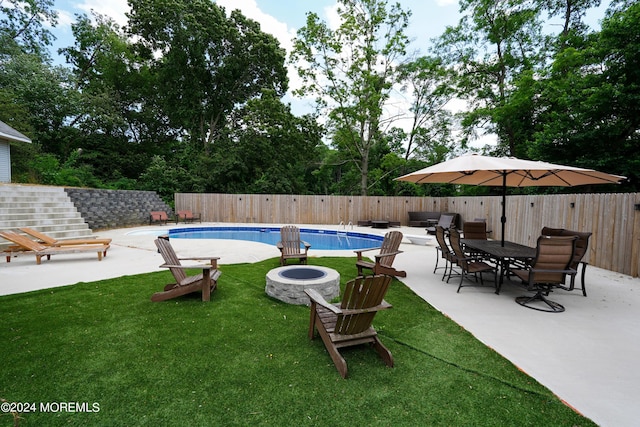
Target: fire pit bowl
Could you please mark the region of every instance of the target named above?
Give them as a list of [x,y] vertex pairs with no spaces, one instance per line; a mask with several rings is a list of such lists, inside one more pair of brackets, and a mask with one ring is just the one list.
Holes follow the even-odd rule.
[[340,287],[340,276],[338,272],[332,269],[326,267],[316,266],[297,265],[295,266],[286,266],[273,269],[268,272],[266,276],[266,281],[265,292],[270,296],[286,303],[300,305],[309,305],[309,299],[304,290],[311,288],[320,293],[323,297],[329,301],[339,295]]

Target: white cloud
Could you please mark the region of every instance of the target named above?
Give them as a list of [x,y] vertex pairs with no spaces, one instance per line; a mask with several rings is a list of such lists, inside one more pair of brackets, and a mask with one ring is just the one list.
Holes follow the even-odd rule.
[[216,4],[225,8],[228,14],[233,10],[237,9],[241,11],[243,15],[259,23],[263,32],[268,33],[277,38],[283,48],[289,52],[292,47],[292,39],[294,38],[296,30],[289,27],[287,23],[282,22],[270,15],[264,13],[258,6],[255,0],[217,0]]
[[[297,29],[290,26],[286,23],[278,20],[272,16],[265,13],[260,9],[255,0],[217,0],[216,3],[220,6],[224,7],[228,14],[233,10],[237,9],[241,11],[243,15],[259,23],[263,32],[273,35],[279,42],[281,47],[285,49],[289,55],[293,47],[292,41],[296,35]],[[301,99],[292,97],[291,91],[300,87],[302,83],[293,64],[288,66],[289,88],[289,93],[285,98],[285,102],[290,102],[294,110],[294,114],[307,113],[313,111],[308,105],[313,99]]]
[[91,12],[94,11],[102,15],[110,17],[121,27],[127,24],[127,18],[125,14],[130,10],[127,0],[111,0],[107,1],[101,0],[83,0],[82,2],[76,5],[77,9],[81,10],[89,16],[91,16]]

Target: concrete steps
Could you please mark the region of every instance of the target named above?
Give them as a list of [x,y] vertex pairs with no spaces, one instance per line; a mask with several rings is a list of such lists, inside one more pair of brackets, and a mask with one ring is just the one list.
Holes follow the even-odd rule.
[[[52,187],[10,184],[0,184],[0,230],[9,230],[21,227],[28,227],[33,228],[59,239],[91,236],[92,232],[65,191],[63,187]],[[0,238],[0,247],[7,242]]]

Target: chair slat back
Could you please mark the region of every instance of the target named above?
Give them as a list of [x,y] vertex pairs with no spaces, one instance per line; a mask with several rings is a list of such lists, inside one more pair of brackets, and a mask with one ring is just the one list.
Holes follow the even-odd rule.
[[47,249],[45,246],[27,237],[11,231],[3,231],[5,232],[0,232],[0,236],[10,241],[26,248],[32,251],[39,252]]
[[300,232],[297,226],[283,226],[280,231],[281,235],[282,251],[284,255],[294,255],[301,254],[301,243]]
[[20,229],[21,231],[34,237],[47,244],[52,245],[56,243],[56,239],[53,238],[34,229],[27,227],[21,227]]
[[[386,233],[380,249],[380,255],[397,252],[401,243],[403,236],[402,232],[396,231],[391,231]],[[395,255],[381,258],[380,264],[387,267],[391,267],[395,259]]]
[[445,237],[445,232],[444,228],[440,226],[436,226],[436,240],[440,248],[443,253],[450,253],[451,251],[448,244],[447,243]]
[[487,240],[487,227],[486,222],[482,221],[467,221],[463,223],[463,234],[465,239],[476,239]]
[[[538,238],[537,245],[537,254],[532,266],[532,270],[566,270],[570,267],[574,254],[577,236],[547,236],[543,235]],[[559,272],[532,272],[533,276],[530,282],[552,284],[559,284],[564,283],[566,274]]]
[[460,235],[458,230],[454,228],[451,228],[449,234],[449,240],[456,257],[456,261],[464,270],[468,270],[468,263],[465,258],[466,258],[461,246],[460,241]]
[[[353,309],[363,309],[375,307],[381,304],[391,283],[392,277],[383,275],[360,277],[350,281],[346,285],[340,307],[344,310]],[[351,335],[360,333],[367,330],[371,325],[377,311],[375,311],[356,314],[346,314],[338,315],[334,333],[342,335]]]
[[[181,265],[180,261],[172,246],[167,238],[160,237],[154,241],[166,264],[171,265]],[[178,284],[182,283],[182,282],[186,277],[185,271],[181,268],[169,268],[175,279]]]

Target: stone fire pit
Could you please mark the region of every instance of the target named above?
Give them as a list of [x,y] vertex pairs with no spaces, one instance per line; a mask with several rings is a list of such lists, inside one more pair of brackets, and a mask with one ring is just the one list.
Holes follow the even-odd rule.
[[270,296],[286,303],[300,305],[309,305],[309,299],[304,290],[312,288],[318,292],[329,301],[339,295],[340,289],[340,276],[338,272],[330,268],[318,266],[296,265],[276,268],[269,271],[266,276],[266,283],[265,292]]

